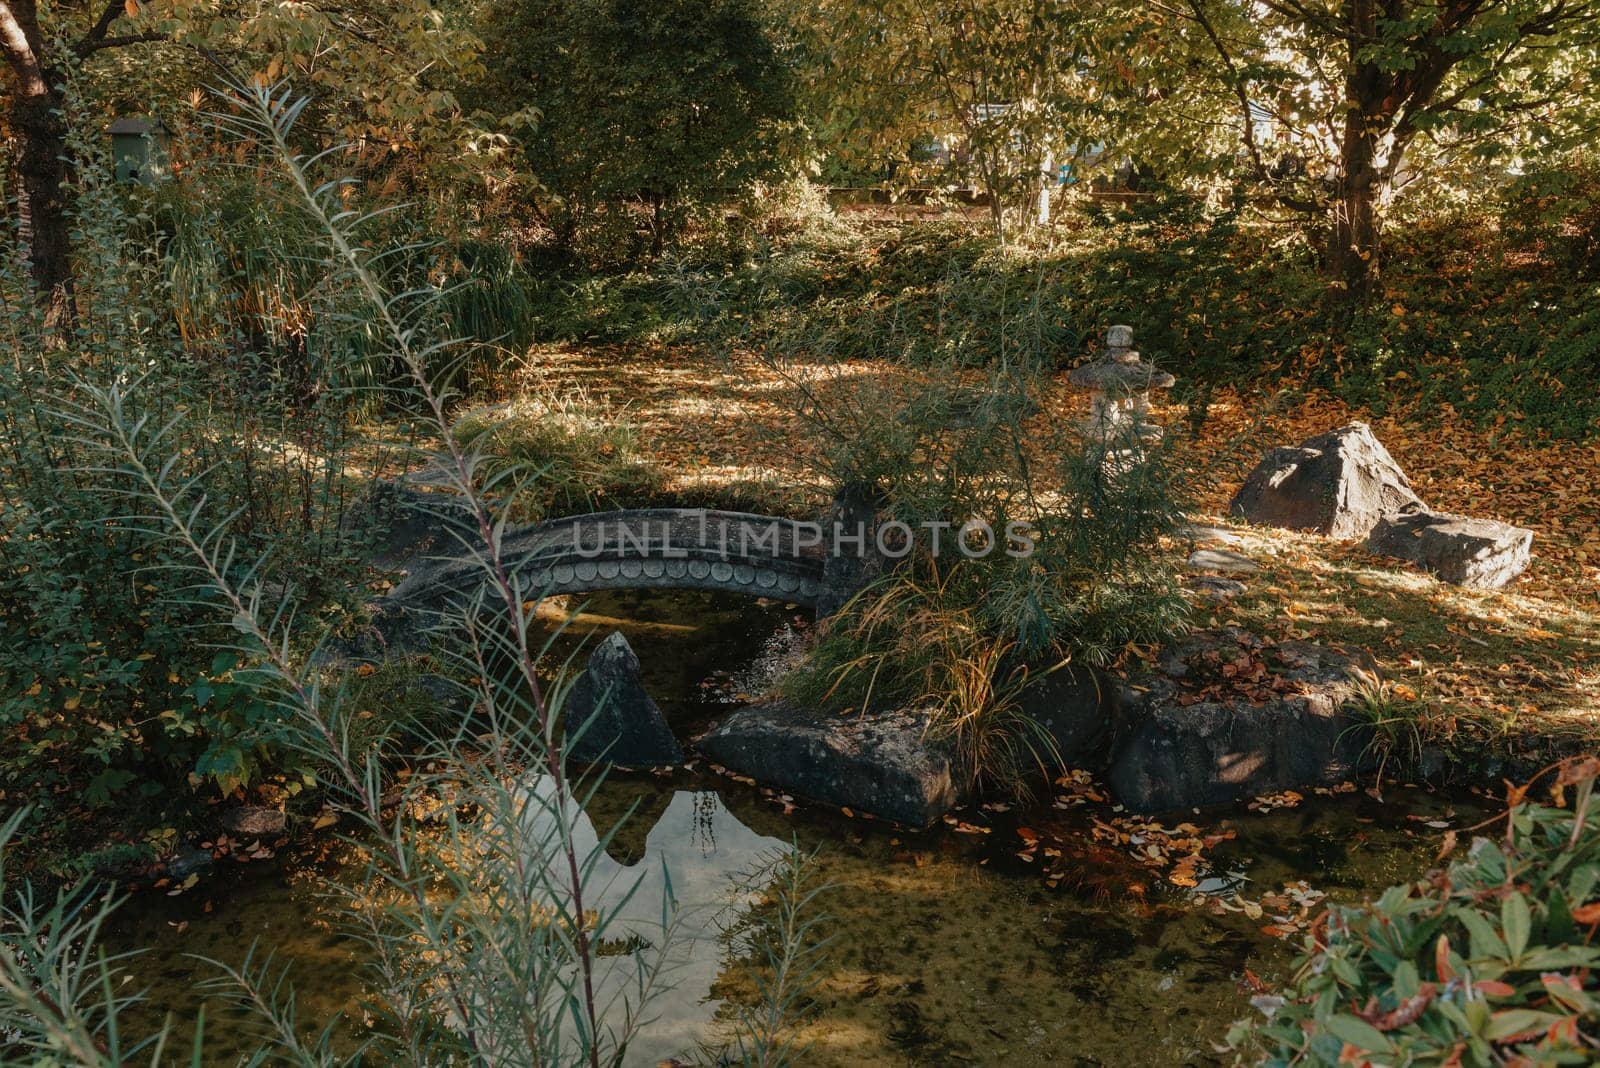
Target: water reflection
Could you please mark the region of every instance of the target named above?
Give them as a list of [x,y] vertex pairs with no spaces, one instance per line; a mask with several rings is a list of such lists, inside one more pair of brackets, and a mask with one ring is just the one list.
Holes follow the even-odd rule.
[[[618,914],[619,927],[655,941],[667,876],[687,917],[672,988],[648,1008],[654,1022],[629,1052],[628,1064],[649,1066],[696,1048],[734,1008],[754,997],[739,936],[722,933],[752,915],[749,896],[733,890],[747,871],[797,836],[802,850],[819,850],[817,881],[831,887],[816,904],[831,940],[799,1035],[808,1068],[950,1064],[1169,1066],[1223,1064],[1213,1050],[1230,1020],[1249,1010],[1236,984],[1246,967],[1268,981],[1282,976],[1290,946],[1261,931],[1268,918],[1196,907],[1135,867],[1149,894],[1128,892],[1128,847],[1085,848],[1060,886],[1043,883],[1037,860],[1019,857],[1019,825],[1091,845],[1092,815],[1048,808],[999,816],[964,813],[992,833],[963,835],[942,827],[915,834],[804,805],[792,813],[775,797],[702,774],[681,773],[673,779],[620,774],[603,783],[576,820],[581,850],[607,839],[591,884],[611,904],[640,882]],[[253,941],[276,948],[293,970],[302,1020],[313,1026],[341,1017],[360,1030],[360,951],[321,918],[317,881],[329,868],[304,858],[234,865],[179,897],[142,893],[116,922],[108,950],[150,949],[130,970],[151,995],[142,1025],[173,1011],[181,1030],[199,1007],[195,982],[215,973],[190,953],[236,964]],[[1417,874],[1434,858],[1440,825],[1470,826],[1484,815],[1419,791],[1405,791],[1386,806],[1362,795],[1311,799],[1299,810],[1218,812],[1195,818],[1207,832],[1237,832],[1211,853],[1213,881],[1198,889],[1254,898],[1303,878],[1345,903]],[[745,682],[768,637],[790,622],[781,606],[727,603],[697,595],[597,596],[573,633],[592,623],[595,636],[622,621],[645,669],[646,682],[684,738],[725,706],[703,684],[708,674],[730,679],[729,696],[758,688]],[[212,1008],[205,1064],[233,1064],[229,1029]]]
[[[763,867],[786,846],[781,840],[755,832],[729,811],[715,791],[659,789],[656,785],[614,779],[604,784],[574,824],[574,840],[581,854],[589,854],[632,806],[632,812],[597,863],[588,885],[600,891],[591,906],[613,916],[609,939],[639,938],[656,944],[661,938],[661,904],[669,888],[681,914],[669,986],[649,1004],[647,1015],[653,1019],[628,1051],[627,1064],[650,1065],[693,1050],[702,1039],[722,1002],[711,994],[728,952],[741,953],[744,947],[725,945],[721,935],[755,896],[744,885],[748,876]],[[603,993],[617,993],[631,970],[619,963],[607,977]]]

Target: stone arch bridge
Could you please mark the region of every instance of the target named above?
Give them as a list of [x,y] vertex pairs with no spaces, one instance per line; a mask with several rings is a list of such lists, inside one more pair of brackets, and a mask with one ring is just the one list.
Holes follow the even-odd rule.
[[[682,589],[716,591],[794,602],[827,613],[853,591],[859,567],[856,559],[829,555],[833,540],[822,523],[718,510],[664,508],[625,510],[568,517],[507,531],[502,540],[503,556],[529,597],[623,589]],[[485,581],[483,567],[461,547],[435,545],[434,553],[456,552],[456,556],[416,563],[379,608],[407,610],[442,604],[471,594]],[[479,541],[470,531],[462,540],[469,545]]]

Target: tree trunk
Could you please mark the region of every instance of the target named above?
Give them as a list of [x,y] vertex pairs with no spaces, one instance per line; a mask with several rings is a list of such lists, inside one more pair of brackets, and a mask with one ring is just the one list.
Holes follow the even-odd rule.
[[62,322],[71,315],[72,283],[70,260],[70,234],[64,185],[67,179],[66,129],[58,93],[47,87],[43,92],[21,92],[13,102],[10,119],[18,147],[15,165],[19,212],[19,238],[30,266],[30,272],[36,299],[45,307],[47,322]]
[[1005,248],[1006,242],[1004,219],[1004,203],[998,166],[987,151],[979,154],[979,172],[984,192],[987,197],[991,223],[997,244],[1001,248]]
[[1053,153],[1047,148],[1042,153],[1035,208],[1035,221],[1038,226],[1045,227],[1050,224],[1052,191],[1055,182]]
[[1379,202],[1383,182],[1378,159],[1379,139],[1387,129],[1392,111],[1385,101],[1389,78],[1375,63],[1355,61],[1360,46],[1376,34],[1377,12],[1373,0],[1354,0],[1349,6],[1349,45],[1352,57],[1346,81],[1346,120],[1341,144],[1338,183],[1333,200],[1326,260],[1331,296],[1339,303],[1368,301],[1374,291],[1379,273],[1380,229]]
[[33,0],[0,0],[0,49],[13,72],[16,91],[9,115],[17,145],[16,169],[19,207],[19,237],[29,263],[35,296],[46,309],[47,321],[60,322],[71,314],[71,275],[67,197],[63,187],[67,177],[67,134],[57,72],[49,65]]
[[1379,205],[1383,190],[1383,179],[1376,160],[1378,118],[1363,116],[1353,107],[1347,121],[1341,153],[1340,177],[1332,207],[1327,255],[1327,269],[1330,282],[1346,299],[1365,302],[1375,290],[1380,270],[1381,219]]

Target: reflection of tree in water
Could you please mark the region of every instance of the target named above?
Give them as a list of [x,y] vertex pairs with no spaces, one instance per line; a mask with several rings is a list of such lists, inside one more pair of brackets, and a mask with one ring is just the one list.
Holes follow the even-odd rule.
[[606,845],[606,853],[624,867],[632,867],[644,859],[647,853],[649,835],[668,808],[675,792],[650,783],[640,783],[619,775],[601,783],[583,803],[584,810],[598,833],[612,835]]
[[700,848],[702,857],[708,857],[716,853],[716,819],[721,806],[717,793],[710,791],[696,791],[693,796],[693,840]]

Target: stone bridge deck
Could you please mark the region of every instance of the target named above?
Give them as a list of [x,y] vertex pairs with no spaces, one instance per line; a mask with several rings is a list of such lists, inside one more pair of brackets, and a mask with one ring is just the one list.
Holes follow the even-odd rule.
[[[686,589],[716,591],[783,600],[815,608],[828,592],[824,573],[828,559],[819,525],[786,518],[700,509],[638,509],[569,517],[504,532],[502,552],[529,597],[623,589]],[[439,546],[437,552],[457,551],[458,557],[419,563],[389,594],[389,602],[408,607],[471,595],[484,580],[482,565],[468,556],[465,547]]]

